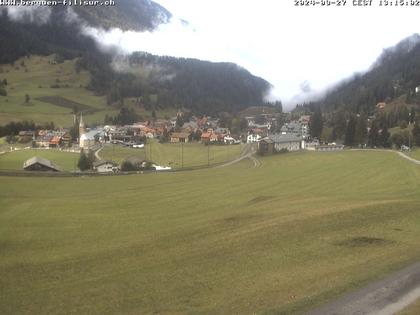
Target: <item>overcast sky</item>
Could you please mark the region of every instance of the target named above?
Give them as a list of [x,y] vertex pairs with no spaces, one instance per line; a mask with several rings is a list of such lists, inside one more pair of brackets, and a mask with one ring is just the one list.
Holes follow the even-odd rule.
[[[345,7],[296,7],[293,0],[155,0],[170,11],[174,16],[173,23],[161,26],[156,32],[143,34],[125,33],[115,30],[107,36],[106,41],[124,46],[128,51],[141,50],[156,54],[183,57],[193,57],[206,60],[234,62],[246,68],[255,75],[263,77],[275,86],[274,95],[286,103],[299,93],[303,84],[313,90],[320,91],[336,82],[357,72],[366,70],[385,48],[393,45],[406,37],[419,32],[419,23],[420,7],[380,7],[378,0],[369,7],[353,7],[353,1],[348,1]],[[187,27],[178,20],[183,19],[190,23]]]

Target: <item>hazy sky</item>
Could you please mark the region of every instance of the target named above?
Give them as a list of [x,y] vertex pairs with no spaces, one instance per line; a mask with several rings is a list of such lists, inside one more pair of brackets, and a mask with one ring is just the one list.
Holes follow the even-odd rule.
[[[348,1],[345,7],[296,7],[293,0],[155,0],[175,15],[172,24],[161,26],[157,32],[141,34],[126,33],[116,30],[106,35],[105,42],[121,44],[127,51],[142,50],[156,54],[183,57],[192,57],[213,61],[227,61],[234,62],[244,67],[256,75],[263,77],[275,86],[274,94],[284,102],[290,101],[293,97],[301,92],[302,83],[308,81],[304,85],[318,91],[322,90],[341,79],[368,68],[385,48],[395,44],[402,39],[419,31],[420,25],[418,18],[420,14],[420,7],[381,7],[378,0],[369,7],[354,7],[352,1]],[[190,23],[187,27],[178,20],[183,19]]]

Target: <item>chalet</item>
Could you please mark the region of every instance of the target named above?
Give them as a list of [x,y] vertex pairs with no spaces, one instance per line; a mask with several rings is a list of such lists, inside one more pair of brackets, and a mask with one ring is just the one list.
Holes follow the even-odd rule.
[[29,171],[48,171],[59,172],[60,170],[59,168],[50,161],[46,159],[39,157],[32,157],[24,162],[23,167],[24,170]]
[[50,133],[45,134],[47,135],[39,135],[36,139],[36,145],[40,147],[49,147],[50,142],[54,135]]
[[267,137],[267,138],[262,139],[259,141],[258,142],[258,153],[261,155],[269,154],[273,154],[274,152],[274,141]]
[[49,143],[49,147],[53,148],[60,147],[62,144],[63,143],[62,138],[61,136],[54,136],[50,139]]
[[93,169],[99,173],[108,173],[115,172],[117,168],[118,165],[115,163],[111,161],[101,160],[102,161],[97,161],[93,163]]
[[280,130],[282,134],[289,134],[302,135],[307,132],[306,125],[305,126],[300,123],[296,121],[292,121],[292,122],[284,124],[281,128],[281,130]]
[[211,132],[203,132],[201,136],[201,141],[204,143],[209,143],[211,138],[212,134]]
[[171,134],[171,138],[170,142],[173,143],[187,143],[189,140],[189,133],[181,132],[175,132]]
[[18,135],[18,141],[21,143],[26,143],[34,139],[35,135],[35,132],[33,131],[20,131]]
[[303,125],[308,125],[310,124],[310,120],[311,116],[309,115],[303,115],[300,117],[298,122]]
[[267,137],[270,139],[274,142],[274,149],[278,152],[285,149],[289,151],[297,151],[303,148],[304,148],[304,140],[300,136],[293,134],[274,134]]

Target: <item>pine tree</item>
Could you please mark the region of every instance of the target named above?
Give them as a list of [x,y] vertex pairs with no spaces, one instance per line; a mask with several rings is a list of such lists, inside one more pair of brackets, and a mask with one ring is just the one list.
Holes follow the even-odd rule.
[[359,116],[357,120],[355,130],[354,143],[357,144],[365,144],[366,140],[367,132],[367,125],[366,116],[363,114]]
[[94,156],[93,158],[92,153],[94,152],[86,154],[83,149],[80,154],[79,160],[77,165],[80,170],[83,171],[91,169],[93,166]]
[[382,128],[382,130],[380,134],[379,141],[379,145],[386,148],[390,147],[390,134],[386,125]]
[[420,126],[418,122],[415,122],[414,127],[412,131],[413,140],[414,144],[418,147],[420,147]]
[[416,114],[414,107],[412,107],[410,113],[409,123],[412,124],[414,124],[415,120]]
[[311,118],[310,130],[310,134],[312,138],[315,138],[320,139],[320,137],[322,133],[323,125],[322,114],[320,106],[317,106]]
[[352,146],[354,145],[356,126],[356,120],[354,116],[351,116],[348,122],[347,123],[345,135],[345,140],[344,144],[348,146]]
[[369,131],[368,140],[368,145],[373,148],[377,146],[378,146],[379,140],[379,129],[376,122],[373,122],[371,127]]

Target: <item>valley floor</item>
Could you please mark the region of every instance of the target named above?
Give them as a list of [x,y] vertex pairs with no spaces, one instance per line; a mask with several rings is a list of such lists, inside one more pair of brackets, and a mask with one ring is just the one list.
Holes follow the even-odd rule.
[[302,152],[259,158],[262,167],[254,168],[251,161],[245,160],[229,167],[177,173],[137,175],[100,178],[91,177],[69,178],[25,178],[3,177],[0,183],[0,310],[2,314],[59,313],[223,314],[300,314],[352,291],[420,259],[418,240],[420,236],[420,167],[392,153],[345,151],[332,153]]

